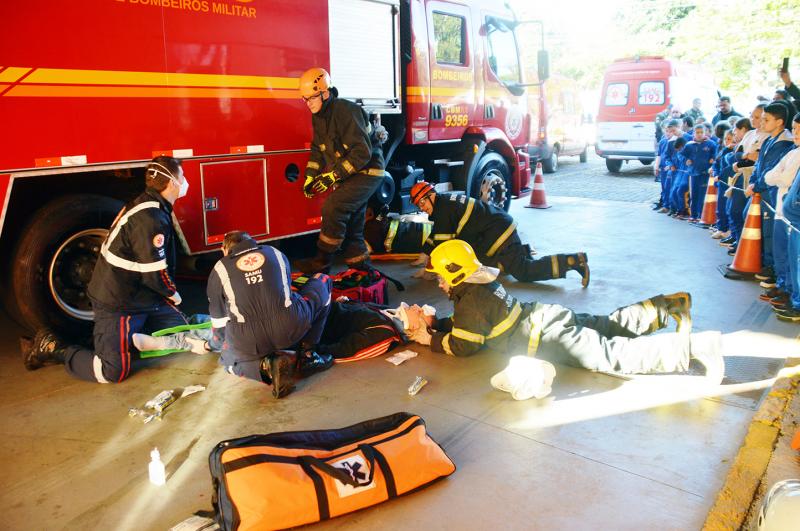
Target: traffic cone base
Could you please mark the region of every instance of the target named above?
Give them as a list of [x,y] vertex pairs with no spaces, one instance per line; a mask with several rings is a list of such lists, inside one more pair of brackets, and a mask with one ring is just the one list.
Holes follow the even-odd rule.
[[739,240],[733,262],[729,267],[732,270],[738,273],[757,273],[761,271],[762,264],[761,261],[761,219],[760,194],[755,194],[752,199],[743,230]]
[[537,162],[536,167],[533,186],[530,197],[530,203],[524,207],[527,208],[532,208],[545,209],[551,207],[547,203],[544,185],[542,166],[541,162]]

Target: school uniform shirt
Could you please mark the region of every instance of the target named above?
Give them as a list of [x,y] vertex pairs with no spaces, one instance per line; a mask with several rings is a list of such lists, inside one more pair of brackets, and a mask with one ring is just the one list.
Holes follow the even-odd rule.
[[782,217],[782,209],[783,199],[792,185],[800,168],[800,150],[795,147],[788,152],[778,163],[775,167],[768,171],[764,176],[765,183],[769,186],[776,186],[778,189],[776,207],[776,217]]
[[761,193],[767,191],[769,187],[764,180],[765,174],[779,163],[783,156],[795,147],[792,136],[788,131],[784,130],[777,136],[768,138],[762,145],[754,170],[750,178],[750,184],[754,184],[754,192]]
[[707,139],[701,142],[692,141],[686,144],[682,153],[687,162],[691,160],[691,165],[687,164],[687,170],[693,176],[706,176],[714,160],[716,148],[715,144],[710,140]]

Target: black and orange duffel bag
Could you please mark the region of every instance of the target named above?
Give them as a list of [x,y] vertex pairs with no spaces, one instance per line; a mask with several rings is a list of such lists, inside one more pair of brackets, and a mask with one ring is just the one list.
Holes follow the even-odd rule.
[[214,488],[214,505],[220,526],[226,530],[260,530],[288,528],[331,518],[377,504],[431,483],[454,472],[456,467],[439,445],[427,434],[425,424],[419,416],[407,413],[397,413],[339,429],[275,433],[238,438],[219,443],[211,453],[209,459]]

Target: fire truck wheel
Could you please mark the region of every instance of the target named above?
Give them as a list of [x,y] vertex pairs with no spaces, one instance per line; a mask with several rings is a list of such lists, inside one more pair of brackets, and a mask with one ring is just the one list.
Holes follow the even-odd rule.
[[506,211],[509,210],[511,198],[510,170],[506,161],[501,155],[495,152],[489,152],[481,158],[472,181],[471,196],[493,205]]
[[605,159],[607,168],[610,173],[619,173],[622,167],[623,161],[619,159],[609,159]]
[[45,326],[72,337],[81,337],[90,330],[93,315],[86,291],[101,245],[113,220],[124,204],[120,201],[107,197],[86,194],[65,196],[54,200],[38,210],[29,221],[15,249],[11,282],[18,315],[23,325],[32,330]]

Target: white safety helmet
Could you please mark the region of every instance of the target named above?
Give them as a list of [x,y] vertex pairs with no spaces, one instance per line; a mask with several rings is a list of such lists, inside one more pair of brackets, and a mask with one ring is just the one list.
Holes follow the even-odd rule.
[[800,529],[800,479],[789,479],[777,482],[772,486],[763,500],[758,519],[758,531],[786,531]]

